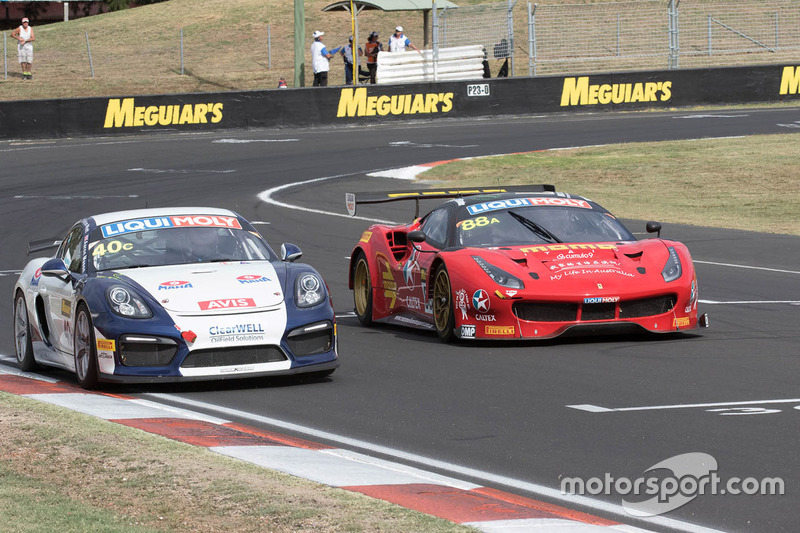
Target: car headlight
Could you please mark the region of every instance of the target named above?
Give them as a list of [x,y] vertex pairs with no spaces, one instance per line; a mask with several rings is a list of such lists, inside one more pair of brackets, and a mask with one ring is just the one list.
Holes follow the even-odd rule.
[[670,282],[676,280],[682,276],[682,268],[679,256],[674,247],[668,247],[669,255],[668,259],[662,271],[662,276],[665,282]]
[[316,275],[312,273],[303,273],[296,279],[295,290],[295,300],[298,307],[310,307],[323,301],[325,296],[325,290],[321,279]]
[[153,316],[152,312],[140,297],[125,287],[116,285],[109,288],[106,292],[106,298],[110,307],[114,313],[127,318],[149,318]]
[[522,280],[487,262],[482,258],[478,256],[471,256],[486,274],[496,283],[504,287],[519,289],[523,289],[524,287]]

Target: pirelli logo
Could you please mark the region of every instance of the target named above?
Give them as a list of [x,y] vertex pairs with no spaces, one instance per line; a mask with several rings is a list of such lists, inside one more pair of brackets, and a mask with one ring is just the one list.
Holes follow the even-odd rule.
[[491,326],[487,325],[485,328],[485,335],[515,335],[515,330],[514,326]]
[[115,351],[115,341],[112,339],[97,339],[96,342],[97,349],[101,351]]

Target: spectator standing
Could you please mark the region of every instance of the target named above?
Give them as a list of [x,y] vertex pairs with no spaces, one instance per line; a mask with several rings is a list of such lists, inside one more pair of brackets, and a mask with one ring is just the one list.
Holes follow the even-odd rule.
[[322,41],[322,37],[325,33],[321,31],[316,31],[312,34],[314,41],[311,46],[311,51],[312,65],[314,76],[313,86],[328,86],[328,73],[330,69],[330,58],[341,49],[339,48],[328,51]]
[[376,81],[377,62],[378,53],[383,50],[383,45],[378,40],[379,35],[378,32],[373,31],[369,36],[367,43],[365,45],[365,53],[367,60],[367,66],[370,78],[370,83],[375,85]]
[[29,24],[29,18],[23,18],[19,27],[12,31],[11,36],[18,40],[18,57],[21,67],[23,79],[32,79],[33,44],[31,43],[35,40],[33,28]]
[[[349,44],[343,47],[340,52],[344,60],[345,70],[345,85],[353,85],[354,60],[353,53],[353,39],[352,35],[349,39]],[[357,55],[362,56],[363,52],[359,46]]]
[[391,36],[389,42],[389,52],[404,52],[407,47],[417,51],[417,52],[422,53],[419,49],[411,43],[409,39],[403,34],[403,26],[396,26],[394,35]]
[[282,89],[286,89],[287,87],[287,85],[285,80],[282,76],[279,80],[278,84],[278,88]]

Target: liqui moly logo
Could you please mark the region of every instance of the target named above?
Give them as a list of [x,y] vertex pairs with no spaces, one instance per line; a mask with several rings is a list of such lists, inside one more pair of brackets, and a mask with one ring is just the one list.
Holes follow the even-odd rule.
[[552,206],[575,207],[588,209],[592,209],[591,205],[584,200],[567,198],[549,197],[534,197],[532,198],[515,198],[481,203],[467,206],[468,212],[472,215],[498,210],[518,207],[535,206]]
[[241,225],[236,217],[213,215],[188,215],[184,216],[179,216],[159,217],[136,219],[104,225],[100,228],[104,237],[110,237],[128,233],[156,229],[179,227],[216,227],[237,229],[241,229]]
[[250,298],[239,298],[235,299],[222,299],[197,302],[201,310],[219,310],[240,308],[255,307],[256,305],[254,300]]
[[163,290],[178,289],[192,288],[192,284],[190,282],[186,281],[172,280],[174,281],[169,281],[160,283],[158,287],[159,291]]
[[261,283],[270,281],[269,278],[262,275],[251,274],[249,275],[243,275],[236,278],[238,282],[242,284]]

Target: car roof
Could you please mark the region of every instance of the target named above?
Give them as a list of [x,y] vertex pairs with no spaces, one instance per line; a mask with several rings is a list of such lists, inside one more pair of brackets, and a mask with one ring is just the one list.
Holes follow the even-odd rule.
[[88,218],[92,218],[98,226],[110,223],[127,220],[143,218],[148,218],[177,215],[208,215],[239,216],[235,213],[227,209],[207,207],[178,207],[174,208],[152,208],[129,210],[112,212],[94,215]]

